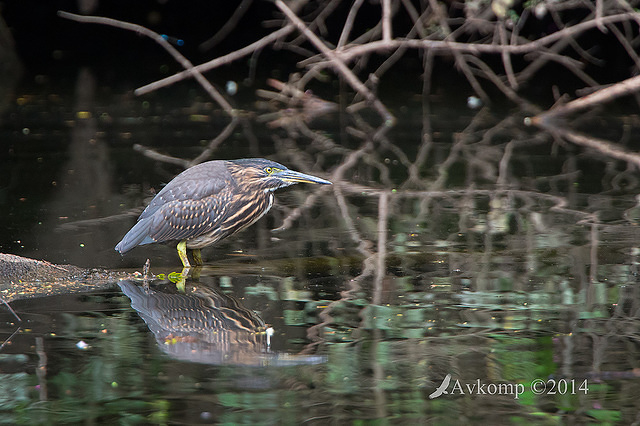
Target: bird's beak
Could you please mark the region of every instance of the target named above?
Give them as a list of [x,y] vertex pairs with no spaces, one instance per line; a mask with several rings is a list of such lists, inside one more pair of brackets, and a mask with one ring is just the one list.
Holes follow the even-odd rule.
[[331,185],[331,182],[317,177],[302,173],[290,170],[284,170],[276,173],[271,176],[276,177],[285,182],[292,183],[309,183]]

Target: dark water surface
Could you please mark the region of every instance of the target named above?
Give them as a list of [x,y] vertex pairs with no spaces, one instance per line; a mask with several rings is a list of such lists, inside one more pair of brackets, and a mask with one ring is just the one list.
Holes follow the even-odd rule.
[[[301,185],[277,192],[274,210],[248,230],[204,251],[205,268],[193,272],[182,290],[158,278],[145,289],[140,281],[115,282],[105,291],[12,301],[20,323],[2,306],[0,311],[0,421],[7,424],[92,423],[364,424],[483,423],[637,422],[640,389],[638,257],[638,174],[623,163],[562,143],[523,126],[521,115],[498,107],[468,110],[465,93],[434,97],[427,113],[420,99],[400,93],[393,110],[400,122],[373,149],[364,149],[346,112],[312,123],[313,138],[302,130],[270,129],[254,117],[262,113],[255,104],[243,104],[249,119],[215,150],[213,158],[268,157],[293,168],[335,180],[332,189]],[[135,143],[172,156],[194,159],[227,122],[196,86],[186,85],[144,98],[102,88],[90,71],[83,70],[68,93],[52,84],[24,84],[5,107],[1,121],[2,160],[0,251],[62,264],[138,271],[149,257],[154,275],[179,270],[175,250],[168,246],[144,246],[121,258],[112,248],[132,225],[147,199],[182,168],[157,162],[133,149]],[[634,119],[598,116],[587,123],[632,150],[640,145]],[[627,129],[622,138],[615,130],[622,120]],[[351,164],[348,155],[362,151]],[[326,137],[336,145],[321,145]]]

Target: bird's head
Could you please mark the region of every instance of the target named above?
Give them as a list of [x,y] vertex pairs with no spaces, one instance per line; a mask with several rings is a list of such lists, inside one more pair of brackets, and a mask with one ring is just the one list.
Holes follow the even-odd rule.
[[254,187],[266,191],[273,191],[277,189],[298,183],[332,184],[331,182],[314,176],[291,170],[279,163],[264,159],[243,159],[239,160],[230,160],[231,165],[230,170],[239,184]]

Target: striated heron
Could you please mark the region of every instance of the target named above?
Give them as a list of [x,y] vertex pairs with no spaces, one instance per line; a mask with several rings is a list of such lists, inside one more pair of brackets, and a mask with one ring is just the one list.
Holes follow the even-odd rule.
[[239,160],[218,160],[202,163],[186,170],[169,182],[154,198],[142,213],[133,227],[116,246],[115,250],[123,254],[137,246],[152,243],[178,241],[177,250],[184,267],[188,268],[190,264],[185,249],[193,249],[193,255],[196,266],[202,264],[200,249],[215,243],[251,225],[269,211],[274,201],[273,190],[299,183],[332,184],[327,180],[291,170],[280,164],[266,159],[241,159]]

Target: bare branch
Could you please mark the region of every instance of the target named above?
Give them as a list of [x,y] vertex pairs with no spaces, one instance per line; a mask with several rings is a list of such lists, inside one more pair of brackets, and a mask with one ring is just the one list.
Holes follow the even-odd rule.
[[[533,41],[523,44],[503,46],[492,44],[467,43],[438,40],[424,40],[396,38],[389,41],[380,40],[367,43],[362,45],[350,44],[335,53],[343,62],[348,62],[357,57],[376,52],[383,52],[402,47],[426,50],[434,50],[446,53],[452,50],[476,54],[502,54],[502,52],[519,55],[537,51],[567,37],[574,36],[598,26],[592,19],[569,27]],[[622,22],[636,19],[631,13],[624,13],[605,17],[601,20],[603,24]],[[305,65],[318,60],[318,57],[301,62]]]
[[[280,29],[245,47],[223,56],[219,57],[207,62],[194,67],[193,70],[202,73],[230,63],[243,57],[250,55],[276,41],[292,32],[296,28],[292,25],[288,25]],[[134,93],[139,96],[156,90],[186,79],[191,78],[192,73],[188,71],[184,71],[154,82],[136,89]]]
[[585,108],[592,107],[601,103],[608,102],[621,96],[625,96],[640,90],[640,76],[636,76],[599,90],[583,97],[574,100],[564,105],[555,108],[537,116],[531,119],[532,124],[537,125],[544,125],[549,119],[577,111]]
[[295,13],[281,0],[276,0],[276,5],[285,15],[298,29],[302,33],[306,36],[308,40],[330,60],[332,64],[355,90],[367,99],[375,108],[382,117],[386,126],[391,127],[395,123],[395,119],[375,95],[364,85],[336,54],[336,52],[330,49],[312,32],[311,32]]
[[168,52],[172,55],[175,60],[183,66],[188,74],[193,76],[217,103],[231,116],[236,115],[232,107],[227,101],[192,64],[192,63],[179,52],[166,40],[160,35],[140,25],[128,23],[109,18],[77,15],[59,10],[58,15],[61,17],[83,23],[93,23],[111,26],[135,32],[147,36],[156,42]]
[[345,23],[342,30],[339,41],[338,40],[337,49],[342,48],[347,42],[356,17],[357,13],[361,6],[364,0],[355,0],[353,5],[350,9]]
[[384,41],[389,41],[392,39],[391,18],[392,13],[391,12],[391,4],[390,0],[382,0],[382,32]]
[[200,50],[208,50],[212,48],[228,35],[236,26],[240,20],[245,14],[248,11],[253,0],[242,0],[242,2],[238,5],[230,18],[214,35],[199,46]]
[[178,165],[186,169],[189,165],[189,161],[187,160],[163,154],[160,153],[154,150],[139,144],[134,144],[133,149],[141,153],[147,157],[155,160],[167,163],[174,164]]

